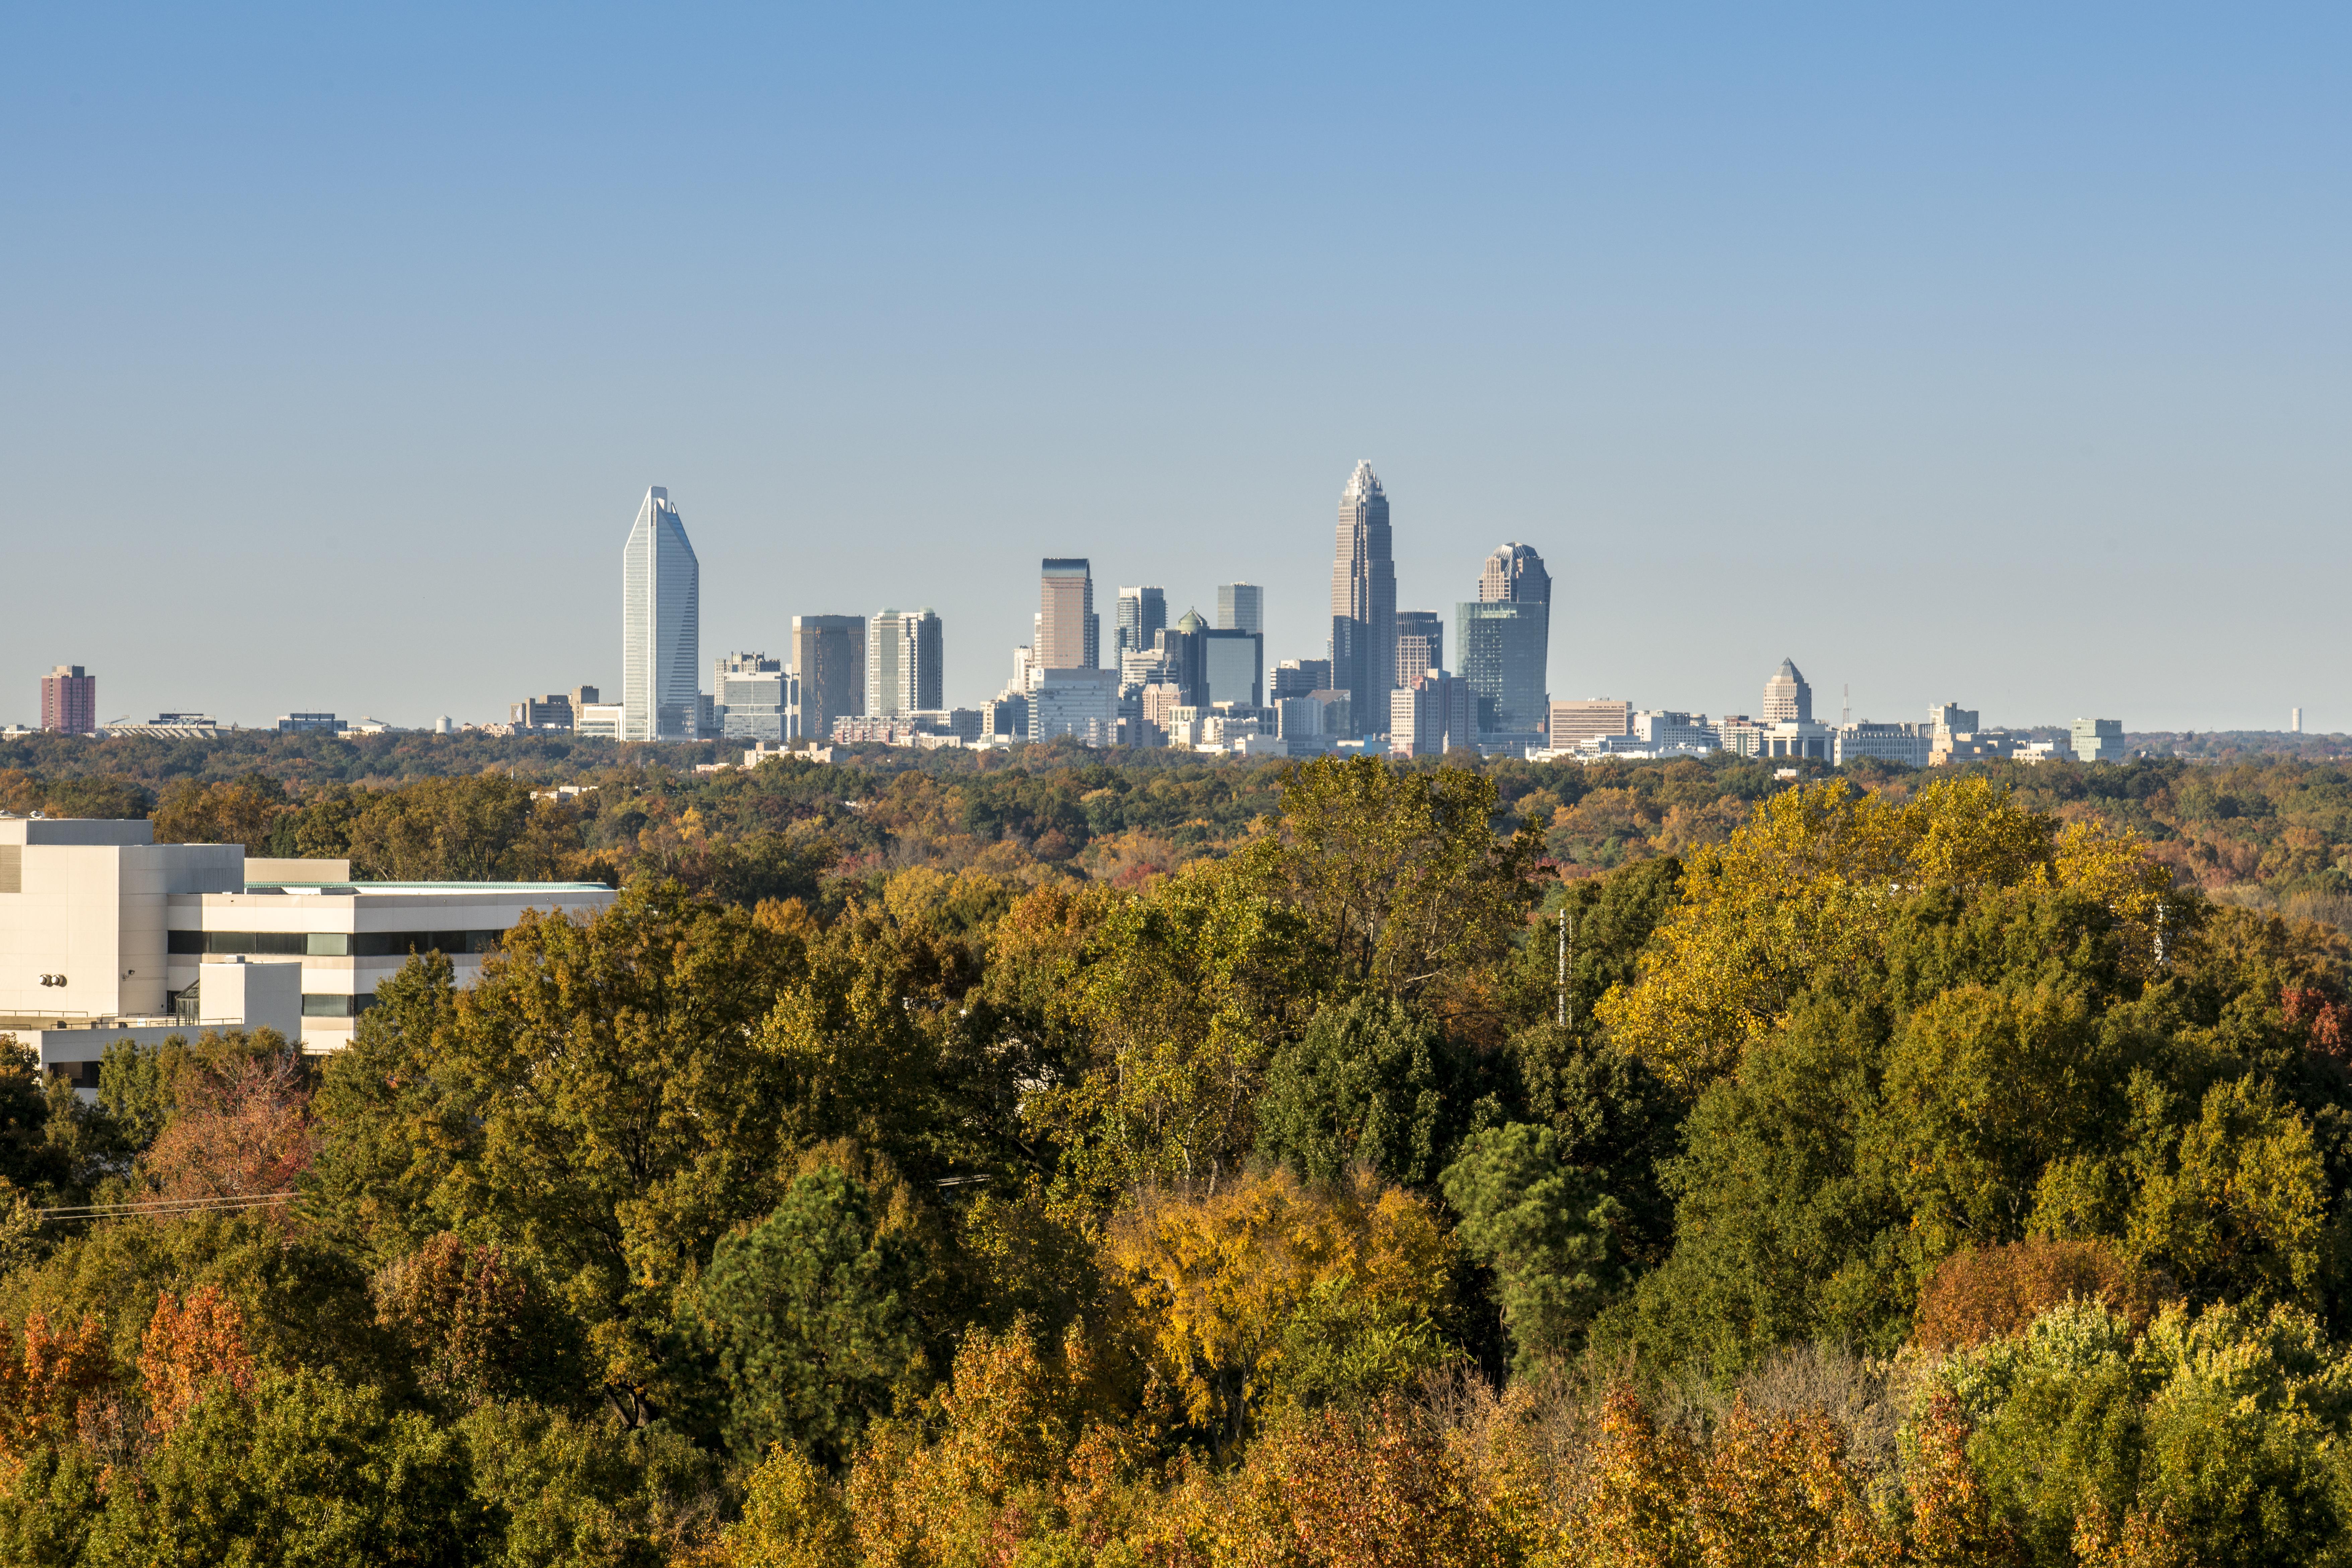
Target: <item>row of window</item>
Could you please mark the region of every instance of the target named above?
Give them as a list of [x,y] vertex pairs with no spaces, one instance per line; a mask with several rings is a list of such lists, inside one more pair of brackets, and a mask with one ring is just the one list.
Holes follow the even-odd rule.
[[487,953],[496,948],[506,932],[497,930],[395,932],[260,932],[217,931],[203,931],[173,930],[168,934],[168,952],[180,955],[295,955],[366,957],[400,957],[436,950],[449,955]]
[[352,1017],[374,1005],[378,998],[373,995],[354,995],[329,994],[303,994],[301,1001],[301,1014],[307,1017]]

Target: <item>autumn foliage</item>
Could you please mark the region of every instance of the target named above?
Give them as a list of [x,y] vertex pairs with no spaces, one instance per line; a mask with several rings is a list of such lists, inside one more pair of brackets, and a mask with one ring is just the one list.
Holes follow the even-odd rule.
[[242,1395],[252,1393],[257,1365],[246,1344],[243,1314],[215,1286],[206,1285],[189,1293],[184,1300],[166,1293],[159,1300],[142,1343],[138,1370],[149,1408],[149,1431],[167,1436],[200,1400],[215,1392]]
[[318,1140],[311,1110],[311,1089],[299,1055],[287,1051],[268,1057],[235,1056],[215,1066],[198,1067],[182,1075],[177,1110],[142,1158],[142,1166],[160,1197],[171,1199],[226,1198],[289,1192],[312,1158]]
[[1997,1247],[1957,1252],[1941,1262],[1922,1289],[1915,1340],[1931,1352],[1970,1346],[2020,1332],[2043,1312],[2072,1299],[2095,1300],[2144,1323],[2158,1301],[2158,1283],[2100,1243],[2036,1238]]

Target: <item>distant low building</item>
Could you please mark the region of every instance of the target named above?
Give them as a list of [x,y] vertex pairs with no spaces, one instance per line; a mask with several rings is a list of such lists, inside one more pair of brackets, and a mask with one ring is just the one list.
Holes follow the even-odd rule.
[[1934,734],[1931,744],[1931,764],[1937,765],[1974,761],[2011,760],[2021,744],[2021,738],[2005,731],[1995,730],[1976,731],[1938,731]]
[[[2126,759],[2123,725],[2118,719],[2077,719],[2072,725],[2071,741],[2073,752],[2077,760],[2085,763],[2123,763]],[[2298,724],[2301,712],[2297,710]]]
[[1707,752],[1720,748],[1721,741],[1719,731],[1708,722],[1706,716],[1673,710],[1646,710],[1633,716],[1631,726],[1633,736],[1648,746],[1681,748]]
[[1029,698],[1030,740],[1042,742],[1067,734],[1090,746],[1110,746],[1117,743],[1118,671],[1105,668],[1045,667],[1034,673]]
[[220,726],[213,715],[195,713],[162,713],[151,721],[143,723],[119,722],[101,727],[101,731],[106,737],[211,740],[218,736]]
[[798,679],[781,661],[760,653],[734,653],[714,661],[713,717],[719,733],[726,739],[782,743],[800,738]]
[[1607,736],[1629,736],[1633,733],[1631,703],[1621,700],[1559,700],[1550,703],[1549,734],[1551,749],[1556,752],[1572,752],[1586,741]]
[[617,739],[621,737],[625,710],[622,704],[590,702],[576,709],[575,731],[580,737]]
[[333,712],[298,712],[278,716],[275,728],[281,733],[320,732],[336,734],[344,732],[349,727],[346,721],[341,721]]
[[1864,722],[1843,723],[1836,727],[1832,760],[1840,765],[1866,757],[1916,767],[1929,766],[1933,745],[1932,727],[1906,722]]
[[1760,737],[1762,756],[1776,759],[1802,759],[1833,763],[1835,756],[1835,727],[1808,719],[1778,721],[1766,727]]

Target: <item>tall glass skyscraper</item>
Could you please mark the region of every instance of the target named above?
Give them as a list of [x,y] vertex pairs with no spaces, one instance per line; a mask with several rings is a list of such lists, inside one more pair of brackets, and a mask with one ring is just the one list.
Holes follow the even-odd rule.
[[1264,634],[1263,586],[1244,583],[1218,585],[1218,628]]
[[1330,650],[1334,688],[1349,692],[1356,729],[1369,734],[1389,710],[1388,694],[1396,685],[1395,590],[1388,501],[1369,461],[1358,462],[1339,503],[1331,605],[1332,622]]
[[1482,572],[1478,602],[1456,604],[1456,655],[1459,675],[1468,685],[1476,726],[1480,732],[1531,736],[1546,731],[1548,721],[1548,657],[1551,579],[1538,552],[1516,542],[1503,544],[1487,558]]
[[1158,635],[1168,626],[1164,590],[1157,585],[1121,586],[1118,595],[1115,653],[1122,658],[1128,654],[1151,651],[1157,647]]
[[699,721],[698,561],[665,487],[649,487],[624,549],[624,652],[621,739],[639,741],[696,738]]
[[940,619],[929,607],[913,613],[885,609],[867,622],[865,709],[866,715],[891,716],[941,709],[943,687],[943,642]]

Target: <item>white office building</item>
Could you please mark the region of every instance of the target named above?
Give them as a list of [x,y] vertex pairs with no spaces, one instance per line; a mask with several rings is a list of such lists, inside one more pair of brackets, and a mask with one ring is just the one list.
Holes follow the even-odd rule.
[[2074,759],[2086,763],[2097,762],[2120,763],[2126,759],[2123,725],[2119,720],[2103,719],[2076,719],[2071,726],[2071,749]]
[[1029,705],[1029,740],[1042,742],[1067,733],[1091,746],[1115,745],[1118,736],[1119,671],[1107,668],[1033,667],[1030,673]]
[[696,738],[702,716],[698,680],[698,561],[665,487],[649,488],[624,549],[624,639],[621,740],[645,741]]
[[347,861],[249,859],[241,846],[154,844],[149,821],[0,816],[0,1030],[36,1050],[45,1069],[94,1093],[105,1047],[125,1037],[147,1046],[201,1029],[271,1027],[309,1053],[341,1049],[381,981],[397,972],[413,952],[441,951],[452,959],[461,986],[478,976],[483,958],[529,909],[587,916],[617,896],[598,883],[352,883]]
[[1833,742],[1833,761],[1840,765],[1866,757],[1923,768],[1930,764],[1935,742],[1935,726],[1908,723],[1860,721],[1839,724],[1836,728]]
[[738,653],[720,658],[714,665],[714,712],[719,733],[727,739],[782,743],[800,737],[798,682],[794,674],[763,653]]

